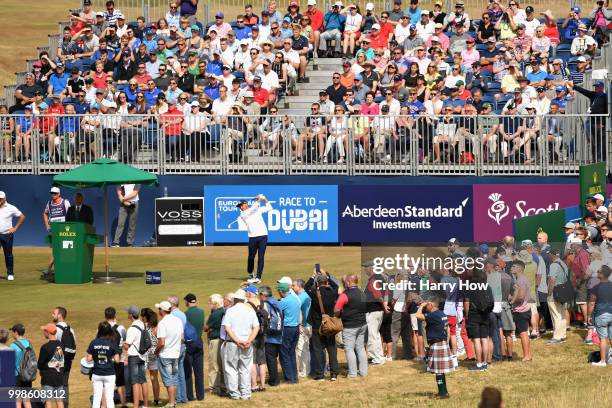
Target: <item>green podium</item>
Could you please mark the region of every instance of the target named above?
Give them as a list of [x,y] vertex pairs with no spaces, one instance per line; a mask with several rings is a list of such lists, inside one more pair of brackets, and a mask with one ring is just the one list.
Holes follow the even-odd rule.
[[74,284],[91,282],[92,278],[92,270],[94,250],[96,244],[102,241],[103,237],[96,235],[94,227],[88,224],[79,222],[56,222],[51,224],[51,235],[46,238],[51,242],[54,260],[55,283],[62,284]]

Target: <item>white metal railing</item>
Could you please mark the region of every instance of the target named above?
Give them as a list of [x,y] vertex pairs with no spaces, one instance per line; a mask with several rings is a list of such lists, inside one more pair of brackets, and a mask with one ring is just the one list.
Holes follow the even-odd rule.
[[0,174],[47,174],[61,172],[102,157],[109,157],[158,174],[266,174],[367,175],[501,175],[510,176],[533,175],[577,175],[579,165],[604,160],[610,164],[609,149],[609,118],[603,115],[586,115],[506,116],[488,115],[390,116],[384,114],[371,118],[364,116],[338,116],[316,117],[276,115],[214,117],[204,113],[199,116],[178,114],[161,116],[105,114],[63,115],[0,115],[0,124],[3,131],[0,149]]

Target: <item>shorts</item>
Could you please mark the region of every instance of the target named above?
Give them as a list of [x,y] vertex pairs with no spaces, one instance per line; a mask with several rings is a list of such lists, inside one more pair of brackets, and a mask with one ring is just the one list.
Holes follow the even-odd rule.
[[532,317],[533,316],[537,314],[538,314],[537,304],[534,302],[535,303],[530,303],[531,313]]
[[379,332],[381,336],[383,344],[384,343],[392,343],[391,329],[392,317],[392,313],[384,313],[383,317]]
[[263,336],[261,338],[257,337],[253,343],[253,364],[258,365],[262,365],[266,364],[265,347],[265,340]]
[[25,388],[30,388],[32,387],[32,383],[31,381],[27,382],[26,381],[22,381],[18,375],[16,378],[16,387]]
[[587,281],[582,281],[584,282],[579,283],[577,287],[576,288],[575,299],[575,303],[578,304],[586,304],[587,300]]
[[514,312],[512,313],[515,326],[515,333],[518,334],[525,332],[528,332],[532,314],[531,315],[531,310],[524,312]]
[[502,302],[502,309],[500,315],[501,325],[502,331],[511,331],[515,330],[515,325],[513,317],[512,309],[508,302]]
[[489,336],[491,320],[490,319],[490,313],[484,313],[470,310],[466,323],[466,329],[469,339],[481,339],[488,338]]
[[128,368],[130,383],[133,384],[146,384],[145,363],[140,357],[136,356],[128,356]]
[[612,339],[612,313],[604,313],[600,315],[594,317],[594,322],[595,326],[598,336],[602,339]]
[[120,363],[116,363],[114,366],[116,379],[115,380],[115,384],[118,388],[119,387],[125,386],[125,369],[124,364],[125,363],[121,362]]
[[45,397],[45,401],[64,401],[67,399],[67,395],[63,386],[55,387],[48,385],[43,385],[41,388],[44,393]]
[[159,370],[159,366],[158,359],[156,359],[152,361],[148,361],[147,365],[147,369],[150,371],[157,371]]
[[165,387],[178,386],[179,381],[178,368],[178,358],[165,358],[159,357],[159,370],[163,383]]
[[416,317],[416,313],[410,313],[411,323],[412,330],[417,332],[418,336],[422,336],[423,334],[423,321],[417,319]]
[[457,317],[455,316],[447,316],[448,322],[449,332],[451,336],[456,336],[457,332]]

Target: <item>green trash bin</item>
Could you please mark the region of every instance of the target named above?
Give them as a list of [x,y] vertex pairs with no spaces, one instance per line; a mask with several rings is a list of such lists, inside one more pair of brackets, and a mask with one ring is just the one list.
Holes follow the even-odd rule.
[[46,239],[52,243],[52,248],[54,260],[55,283],[62,284],[69,284],[86,283],[91,282],[94,250],[96,244],[103,241],[103,237],[95,234],[95,228],[88,224],[79,222],[57,222],[51,224],[51,235]]

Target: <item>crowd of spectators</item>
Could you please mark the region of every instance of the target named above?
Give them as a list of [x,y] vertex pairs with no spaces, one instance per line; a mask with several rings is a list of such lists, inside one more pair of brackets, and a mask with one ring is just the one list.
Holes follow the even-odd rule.
[[[612,19],[607,0],[596,2],[591,12],[573,6],[565,18],[557,19],[550,10],[538,10],[511,0],[506,4],[494,0],[477,16],[468,16],[463,1],[458,0],[450,11],[438,0],[431,10],[425,10],[414,0],[407,6],[395,0],[390,11],[378,10],[369,2],[363,11],[356,5],[336,1],[329,10],[318,9],[317,0],[308,0],[305,11],[293,0],[286,11],[278,10],[274,0],[258,15],[250,4],[233,22],[217,11],[214,22],[203,26],[196,18],[197,1],[172,1],[165,17],[153,23],[140,16],[132,23],[108,0],[104,11],[93,11],[90,0],[84,0],[82,11],[73,13],[58,42],[57,59],[44,52],[15,92],[16,103],[7,110],[24,116],[2,119],[4,161],[30,161],[32,132],[37,131],[48,161],[74,161],[85,152],[94,155],[117,155],[116,147],[121,146],[120,159],[131,160],[141,143],[155,144],[154,123],[163,131],[170,160],[201,160],[201,151],[211,146],[218,150],[222,131],[226,131],[226,152],[233,159],[240,160],[244,146],[259,147],[262,155],[279,154],[284,138],[289,141],[293,161],[345,162],[347,152],[354,152],[358,161],[408,161],[408,145],[413,133],[418,139],[420,161],[473,163],[476,143],[485,144],[483,161],[532,163],[548,144],[551,161],[567,160],[574,144],[563,135],[563,122],[547,115],[564,115],[569,97],[577,92],[590,98],[590,114],[608,114],[605,83],[597,80],[592,91],[585,89],[584,76],[607,39]],[[312,81],[305,70],[315,54],[318,58],[343,57],[329,87],[322,89],[305,122],[280,114],[282,97],[299,94],[295,84]],[[604,138],[605,119],[597,118],[584,126],[593,160],[605,159]],[[102,129],[103,147],[101,153],[93,142],[96,131]],[[44,114],[88,115],[68,119]]]

